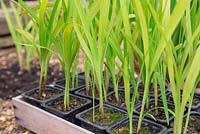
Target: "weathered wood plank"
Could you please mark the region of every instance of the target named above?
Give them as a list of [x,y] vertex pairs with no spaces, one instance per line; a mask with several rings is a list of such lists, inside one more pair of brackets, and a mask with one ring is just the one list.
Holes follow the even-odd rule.
[[[10,33],[6,20],[2,9],[0,7],[0,36],[2,36],[10,34]],[[34,7],[34,6],[38,5],[38,1],[28,0],[30,1],[26,1],[26,2],[30,7]],[[8,7],[9,14],[12,15],[13,11],[12,8]],[[8,2],[8,0],[4,0],[6,1],[7,4]]]
[[[8,26],[5,18],[3,12],[1,8],[0,10],[0,36],[4,35],[8,35],[10,32],[8,28]],[[10,9],[9,12],[12,12]]]
[[73,124],[54,115],[36,107],[27,103],[24,101],[23,100],[21,96],[20,96],[13,98],[13,100],[12,101],[15,108],[15,115],[17,119],[17,123],[30,130],[38,134],[93,134],[93,133],[80,127]]
[[5,48],[14,46],[14,43],[11,36],[10,35],[8,36],[0,37],[0,48]]

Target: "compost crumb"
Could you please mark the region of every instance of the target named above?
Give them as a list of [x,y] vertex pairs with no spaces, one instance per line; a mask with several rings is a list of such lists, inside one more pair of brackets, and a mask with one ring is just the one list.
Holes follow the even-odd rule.
[[116,122],[121,120],[122,118],[123,120],[124,115],[121,113],[115,110],[107,108],[104,108],[104,115],[105,113],[104,117],[102,117],[99,111],[100,110],[96,108],[95,111],[94,119],[96,120],[93,120],[93,110],[91,110],[86,113],[85,112],[83,116],[82,114],[82,118],[85,118],[83,119],[88,120],[93,123],[101,126],[109,126]]

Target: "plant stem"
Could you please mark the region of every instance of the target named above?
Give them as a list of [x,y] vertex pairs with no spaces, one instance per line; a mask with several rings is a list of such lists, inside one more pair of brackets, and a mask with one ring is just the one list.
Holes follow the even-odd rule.
[[112,75],[113,83],[114,88],[115,96],[117,103],[119,103],[119,99],[118,86],[118,82],[117,84],[115,74],[110,74]]
[[133,124],[132,119],[132,114],[130,114],[129,117],[129,134],[132,134],[133,130],[133,127],[132,122]]
[[104,110],[103,99],[102,89],[100,90],[98,91],[100,91],[99,94],[99,100],[100,98],[99,105],[99,110],[101,114],[101,117],[104,118],[105,116]]
[[30,72],[31,67],[30,66],[31,58],[29,54],[30,54],[30,51],[28,55],[27,53],[26,60],[26,69]]
[[146,74],[146,78],[145,83],[144,92],[143,96],[142,105],[139,118],[137,130],[137,133],[141,132],[140,131],[143,118],[144,109],[146,100],[148,96],[147,97],[148,93],[147,95],[149,88],[149,80],[148,82],[149,78],[148,80],[148,74]]
[[93,105],[93,122],[95,122],[95,84],[92,84],[91,88],[92,86],[92,91]]
[[39,98],[43,98],[46,97],[46,87],[47,79],[48,65],[50,57],[46,56],[44,57],[46,58],[40,59],[41,70],[40,79],[40,87],[39,94]]
[[180,105],[178,109],[179,113],[177,115],[176,113],[175,122],[176,125],[174,125],[174,133],[177,134],[181,134],[182,130],[183,114],[184,116],[184,114],[180,108]]
[[19,44],[17,47],[16,45],[16,50],[18,58],[20,70],[23,70],[24,69],[23,64],[23,60],[22,51],[21,53],[22,48]]
[[72,77],[71,82],[72,84],[72,88],[74,88],[78,87],[78,80],[77,67],[79,60],[79,51],[77,51],[77,55],[75,57],[72,70]]
[[46,75],[44,74],[46,74],[44,69],[42,68],[41,67],[40,81],[40,85],[39,94],[39,98],[44,98],[46,95]]
[[105,89],[107,92],[109,87],[110,81],[110,74],[108,68],[106,68],[105,77]]
[[107,100],[107,94],[109,86],[110,78],[109,70],[106,68],[105,73],[105,82],[103,90],[104,94],[104,98],[106,102]]
[[[105,116],[104,110],[103,99],[103,94],[101,80],[102,80],[101,77],[100,77],[99,81],[97,77],[97,79],[98,83],[97,81],[98,86],[97,86],[99,93],[99,111],[101,115],[102,118],[106,117]],[[102,75],[98,75],[100,76]]]
[[89,62],[86,56],[85,58],[85,62],[84,67],[85,73],[85,77],[86,91],[86,95],[89,95],[90,89],[90,84],[89,86],[90,82],[89,83],[90,79],[90,67]]
[[65,112],[68,108],[69,110],[70,105],[69,107],[69,100],[70,102],[69,96],[70,84],[69,86],[70,82],[70,73],[69,72],[71,71],[65,71],[65,87],[64,100],[64,110]]
[[[153,82],[154,88],[154,93],[155,103],[155,107],[159,106],[158,105],[158,95],[157,82],[155,75],[154,77],[154,84]],[[158,109],[156,107],[156,114],[158,114]]]

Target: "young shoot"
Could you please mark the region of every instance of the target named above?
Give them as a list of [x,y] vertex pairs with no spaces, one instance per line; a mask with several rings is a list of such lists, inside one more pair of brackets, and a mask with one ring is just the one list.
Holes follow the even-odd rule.
[[[181,134],[183,129],[182,125],[184,112],[187,102],[191,99],[193,94],[193,90],[197,82],[198,83],[197,79],[200,71],[200,67],[197,61],[200,55],[200,50],[198,47],[200,28],[200,24],[195,24],[196,20],[192,22],[192,18],[198,14],[199,14],[197,6],[197,2],[192,2],[189,0],[185,0],[183,1],[179,1],[175,4],[168,1],[166,6],[163,6],[164,10],[164,14],[161,22],[157,14],[155,10],[149,2],[147,3],[150,11],[156,24],[156,26],[161,34],[160,42],[155,52],[155,57],[152,62],[152,72],[155,67],[157,63],[163,52],[165,52],[166,55],[164,60],[167,66],[170,84],[171,89],[175,107],[174,112],[175,117],[174,124],[174,134]],[[183,27],[185,33],[180,33],[185,35],[176,36],[177,30]],[[195,7],[191,9],[193,9],[195,14],[190,14],[191,7]],[[174,4],[172,10],[171,12],[170,4]],[[185,130],[184,133],[186,133],[187,126],[185,126]],[[182,95],[180,90],[183,89]]]
[[50,4],[48,0],[44,0],[37,3],[40,4],[34,8],[29,7],[23,0],[19,0],[18,2],[21,7],[24,8],[25,11],[22,13],[28,14],[37,27],[39,36],[39,44],[36,49],[40,64],[41,69],[40,80],[40,84],[39,95],[38,93],[39,98],[43,98],[46,97],[46,86],[47,78],[48,66],[50,58],[52,54],[51,47],[55,37],[55,32],[54,32],[56,24],[56,18],[59,18],[59,6],[60,0],[55,0],[55,1],[52,8],[49,7]]
[[[101,114],[101,117],[104,118],[105,116],[104,112],[103,99],[103,73],[102,73],[104,61],[107,49],[108,43],[108,38],[113,24],[111,23],[114,23],[110,21],[109,16],[110,0],[101,0],[93,1],[91,4],[90,8],[88,8],[84,10],[80,1],[78,0],[74,0],[75,4],[78,15],[78,17],[80,20],[80,24],[74,24],[75,26],[75,30],[77,34],[80,44],[81,42],[81,47],[89,60],[91,64],[94,71],[94,75],[96,82],[95,84],[99,94],[99,100],[100,105],[99,110]],[[95,7],[99,4],[98,8],[92,8]]]

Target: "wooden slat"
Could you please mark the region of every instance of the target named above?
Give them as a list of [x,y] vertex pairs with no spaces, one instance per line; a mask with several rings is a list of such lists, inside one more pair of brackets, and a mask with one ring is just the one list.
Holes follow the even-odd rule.
[[[2,36],[10,34],[10,33],[6,20],[2,9],[0,7],[0,36]],[[28,6],[33,7],[37,5],[38,5],[38,1],[33,0],[35,1],[31,0],[30,1],[26,1],[26,3]],[[13,11],[12,8],[8,7],[8,10],[11,15]],[[9,0],[4,0],[7,1]],[[0,4],[1,6],[1,2]]]
[[[3,13],[2,9],[0,9],[0,36],[4,35],[8,35],[10,32],[8,28],[6,20]],[[9,12],[13,12],[11,11],[13,10],[9,9],[8,8]]]
[[93,133],[80,127],[73,124],[56,116],[34,106],[29,104],[24,101],[23,100],[21,96],[20,96],[13,98],[13,100],[12,101],[15,108],[15,115],[17,119],[17,123],[30,130],[38,134],[93,134]]
[[14,46],[14,44],[11,36],[10,35],[8,36],[0,37],[0,48],[6,48]]

